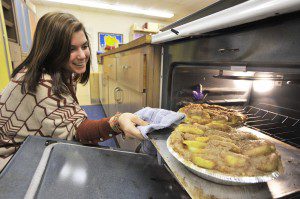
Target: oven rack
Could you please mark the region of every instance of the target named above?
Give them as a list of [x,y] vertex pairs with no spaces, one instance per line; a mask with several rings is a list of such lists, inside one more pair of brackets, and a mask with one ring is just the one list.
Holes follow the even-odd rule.
[[300,80],[298,77],[294,78],[290,77],[286,78],[282,76],[274,77],[270,77],[248,76],[243,76],[227,75],[213,75],[214,78],[224,79],[237,80],[249,80],[253,81],[256,80],[263,80],[280,81],[286,81],[299,82]]
[[295,147],[300,148],[300,124],[299,119],[291,117],[260,108],[253,106],[246,106],[241,110],[240,110],[243,114],[247,115],[248,119],[245,123],[246,126],[259,131],[272,137]]

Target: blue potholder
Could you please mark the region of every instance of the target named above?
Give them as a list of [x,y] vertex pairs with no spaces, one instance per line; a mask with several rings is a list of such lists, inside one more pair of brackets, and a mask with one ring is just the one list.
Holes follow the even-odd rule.
[[145,138],[148,139],[148,138],[147,134],[155,130],[157,130],[172,126],[174,124],[178,124],[185,118],[185,114],[172,111],[168,110],[155,108],[146,107],[134,113],[137,115],[142,119],[148,122],[150,124],[146,126],[139,126],[137,127]]

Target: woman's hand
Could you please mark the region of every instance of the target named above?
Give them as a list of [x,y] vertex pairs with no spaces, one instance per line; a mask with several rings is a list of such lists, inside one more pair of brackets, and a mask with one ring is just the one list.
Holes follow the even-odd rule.
[[143,126],[148,125],[148,123],[137,116],[131,113],[123,113],[119,116],[118,121],[119,125],[121,129],[124,133],[126,138],[136,138],[142,140],[144,139],[143,135],[141,133],[136,127],[136,125]]

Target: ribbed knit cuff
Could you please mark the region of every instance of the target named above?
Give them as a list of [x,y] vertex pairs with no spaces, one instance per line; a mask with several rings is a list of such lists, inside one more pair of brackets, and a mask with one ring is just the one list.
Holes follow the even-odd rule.
[[82,122],[79,126],[76,134],[79,141],[84,144],[92,144],[96,145],[99,142],[101,142],[111,138],[119,133],[114,132],[109,123],[110,118],[102,118],[104,119],[96,120],[91,120],[87,119]]

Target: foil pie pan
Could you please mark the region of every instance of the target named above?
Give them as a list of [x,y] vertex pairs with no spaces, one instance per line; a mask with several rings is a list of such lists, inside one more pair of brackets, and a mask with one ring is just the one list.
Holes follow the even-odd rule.
[[250,177],[245,176],[239,177],[241,176],[232,176],[213,170],[205,169],[197,166],[193,163],[185,159],[175,151],[173,149],[170,145],[170,135],[167,141],[167,147],[170,153],[189,170],[193,173],[200,177],[213,182],[221,184],[230,185],[243,185],[259,183],[263,183],[274,179],[278,177],[279,177],[280,173],[277,171],[271,173],[267,175],[261,176],[248,176]]

